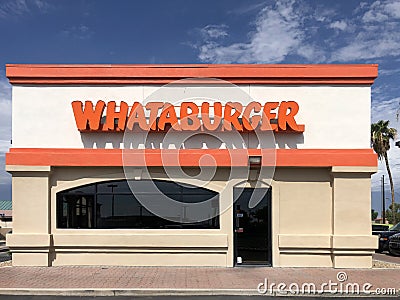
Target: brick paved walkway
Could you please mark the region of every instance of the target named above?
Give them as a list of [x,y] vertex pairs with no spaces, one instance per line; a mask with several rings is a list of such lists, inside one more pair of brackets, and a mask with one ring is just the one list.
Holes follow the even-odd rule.
[[67,289],[78,288],[135,289],[240,289],[255,290],[260,282],[267,278],[269,283],[278,283],[283,282],[287,284],[294,282],[300,284],[307,282],[313,283],[317,286],[330,281],[337,282],[337,272],[346,272],[347,276],[345,283],[371,283],[374,288],[395,288],[400,289],[400,269],[363,269],[359,270],[349,269],[342,269],[338,270],[327,268],[276,268],[254,267],[227,268],[163,267],[83,267],[0,267],[1,276],[0,289],[8,288],[41,289],[63,288]]

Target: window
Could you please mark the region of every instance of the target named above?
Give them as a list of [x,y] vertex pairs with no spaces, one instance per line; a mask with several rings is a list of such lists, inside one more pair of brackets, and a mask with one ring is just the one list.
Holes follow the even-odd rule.
[[[142,180],[134,181],[121,180],[97,183],[79,187],[57,193],[57,228],[77,228],[86,229],[90,228],[107,229],[127,228],[158,229],[186,228],[199,229],[219,229],[219,194],[213,191],[185,184],[180,184],[175,182],[156,180]],[[167,197],[176,201],[177,205],[173,206],[165,205]],[[199,220],[199,214],[206,217]],[[159,211],[158,207],[163,207],[160,215]],[[157,215],[151,212],[158,212]],[[202,204],[197,206],[192,204]],[[130,187],[134,192],[132,194]]]

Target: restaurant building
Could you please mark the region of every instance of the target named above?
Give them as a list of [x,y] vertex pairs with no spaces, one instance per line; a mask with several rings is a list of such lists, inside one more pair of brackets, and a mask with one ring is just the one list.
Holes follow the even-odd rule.
[[274,267],[299,267],[370,268],[377,239],[370,233],[370,177],[377,169],[377,158],[370,146],[370,122],[371,88],[378,71],[377,65],[7,65],[6,72],[12,87],[12,147],[6,155],[6,170],[12,174],[13,232],[6,237],[16,266],[110,265],[131,266],[213,266],[266,265]]

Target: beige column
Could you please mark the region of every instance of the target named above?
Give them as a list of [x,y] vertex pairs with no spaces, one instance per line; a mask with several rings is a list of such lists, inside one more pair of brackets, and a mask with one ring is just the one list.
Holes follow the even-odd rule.
[[333,267],[338,268],[372,268],[372,255],[377,247],[378,242],[376,237],[372,236],[371,229],[370,211],[371,207],[371,174],[377,171],[377,168],[371,167],[332,167],[332,197],[333,201],[332,244]]
[[7,245],[11,248],[14,266],[49,266],[50,230],[50,208],[49,185],[50,166],[15,166],[9,165],[5,169],[12,174],[13,221],[13,233],[7,236]]

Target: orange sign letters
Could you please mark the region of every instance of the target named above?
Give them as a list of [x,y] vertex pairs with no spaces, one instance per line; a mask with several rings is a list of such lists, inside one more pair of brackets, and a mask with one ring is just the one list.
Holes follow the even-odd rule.
[[[157,102],[150,102],[144,105],[139,102],[134,102],[130,108],[126,102],[121,100],[118,111],[116,101],[105,102],[101,100],[95,104],[91,101],[72,101],[73,112],[78,130],[83,132],[90,131],[118,131],[133,130],[135,126],[145,131],[163,131],[170,128],[178,131],[182,130],[187,131],[206,130],[210,131],[223,130],[230,131],[234,128],[238,131],[252,131],[258,129],[263,131],[272,130],[276,132],[288,131],[295,132],[304,132],[304,125],[297,124],[295,117],[299,110],[299,105],[296,101],[267,102],[263,105],[258,102],[254,101],[245,106],[238,102],[229,102],[224,105],[219,102],[210,103],[204,102],[199,106],[193,102],[182,102],[178,108],[169,103]],[[104,110],[106,115],[103,117]]]

